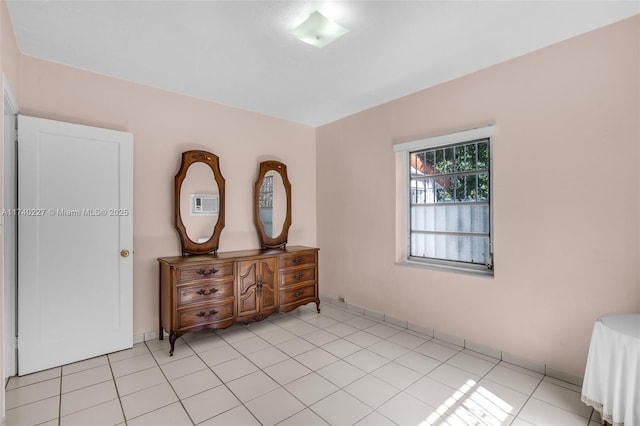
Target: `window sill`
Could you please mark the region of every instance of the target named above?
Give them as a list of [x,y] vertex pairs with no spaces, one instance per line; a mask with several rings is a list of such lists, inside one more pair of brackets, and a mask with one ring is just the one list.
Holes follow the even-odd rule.
[[494,270],[484,269],[486,270],[471,268],[473,267],[456,266],[452,266],[420,261],[406,260],[401,261],[396,261],[395,264],[399,266],[415,267],[418,268],[436,270],[447,272],[459,273],[464,274],[483,277],[492,278],[494,277]]

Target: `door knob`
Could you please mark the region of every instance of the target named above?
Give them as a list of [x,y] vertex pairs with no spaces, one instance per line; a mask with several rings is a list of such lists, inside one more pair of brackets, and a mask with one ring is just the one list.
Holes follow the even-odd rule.
[[121,257],[128,257],[130,253],[128,250],[124,249],[120,252]]

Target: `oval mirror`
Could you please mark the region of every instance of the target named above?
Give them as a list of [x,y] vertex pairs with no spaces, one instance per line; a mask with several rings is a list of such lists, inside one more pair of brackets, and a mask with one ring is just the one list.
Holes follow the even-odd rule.
[[176,228],[180,236],[183,254],[203,254],[217,251],[221,231],[224,226],[224,209],[225,181],[220,172],[218,157],[207,151],[193,151],[183,152],[181,166],[175,178],[175,214]]
[[265,161],[260,164],[259,174],[254,188],[254,220],[262,248],[269,248],[284,247],[288,239],[288,231],[291,224],[291,187],[287,176],[286,165],[276,161]]

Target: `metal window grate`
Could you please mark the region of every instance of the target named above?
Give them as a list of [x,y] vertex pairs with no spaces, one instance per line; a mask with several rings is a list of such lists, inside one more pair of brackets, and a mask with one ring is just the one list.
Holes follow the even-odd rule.
[[490,172],[490,142],[489,137],[471,141],[410,152],[409,180],[410,184],[410,257],[422,258],[491,265]]

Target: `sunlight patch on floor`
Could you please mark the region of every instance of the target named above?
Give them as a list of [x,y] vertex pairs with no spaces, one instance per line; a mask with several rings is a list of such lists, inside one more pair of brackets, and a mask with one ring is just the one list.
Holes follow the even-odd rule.
[[476,382],[470,379],[441,404],[425,421],[421,422],[419,426],[445,425],[458,426],[497,426],[505,424],[511,420],[508,417],[511,412],[513,407],[499,397],[482,386],[477,386]]

